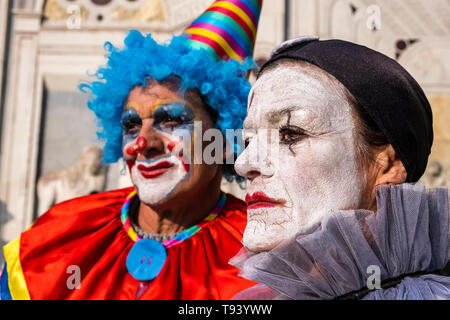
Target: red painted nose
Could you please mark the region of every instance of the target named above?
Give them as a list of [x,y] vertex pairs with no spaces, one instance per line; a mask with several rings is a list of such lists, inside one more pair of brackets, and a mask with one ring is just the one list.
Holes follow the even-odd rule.
[[134,148],[138,151],[142,151],[147,145],[147,142],[145,138],[141,136],[140,135],[137,139],[135,146],[137,146]]
[[147,146],[147,142],[145,138],[141,136],[139,136],[136,141],[136,143],[128,147],[126,151],[130,156],[134,156],[136,155],[138,151],[142,151]]

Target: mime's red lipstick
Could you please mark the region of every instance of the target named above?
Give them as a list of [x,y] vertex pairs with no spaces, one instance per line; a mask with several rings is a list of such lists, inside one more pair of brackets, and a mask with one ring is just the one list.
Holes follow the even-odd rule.
[[271,207],[280,206],[284,204],[285,202],[284,200],[269,198],[265,193],[261,192],[256,192],[252,194],[247,194],[245,198],[245,201],[247,205],[247,209],[256,209],[266,207]]

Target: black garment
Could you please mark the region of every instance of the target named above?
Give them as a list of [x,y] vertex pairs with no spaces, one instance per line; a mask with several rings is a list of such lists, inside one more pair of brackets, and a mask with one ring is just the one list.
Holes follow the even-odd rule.
[[424,172],[426,167],[433,140],[432,113],[430,105],[421,87],[405,69],[394,60],[372,49],[346,41],[336,40],[320,41],[316,38],[307,37],[288,41],[279,46],[265,64],[261,67],[261,72],[274,61],[284,58],[307,61],[323,69],[335,77],[349,90],[380,129],[391,144],[406,168],[407,174],[407,182],[413,182],[418,181]]

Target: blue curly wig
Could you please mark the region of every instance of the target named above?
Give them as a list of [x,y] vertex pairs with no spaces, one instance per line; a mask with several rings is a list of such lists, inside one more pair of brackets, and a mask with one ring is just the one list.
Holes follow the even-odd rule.
[[[156,42],[150,34],[144,36],[138,30],[130,30],[124,41],[125,48],[120,49],[115,47],[109,42],[105,43],[106,56],[108,60],[106,66],[100,67],[94,75],[99,80],[88,83],[82,83],[79,87],[82,92],[90,92],[88,107],[93,110],[98,119],[98,124],[101,129],[96,135],[105,142],[103,150],[103,161],[109,163],[115,162],[122,157],[122,129],[120,121],[125,101],[131,89],[137,85],[145,86],[149,77],[161,81],[170,76],[178,76],[180,80],[180,92],[190,88],[198,88],[208,106],[215,110],[217,114],[216,127],[220,129],[225,137],[225,130],[242,128],[243,121],[246,115],[246,106],[250,85],[245,76],[246,72],[255,66],[254,61],[248,58],[242,64],[235,60],[231,59],[227,61],[217,60],[205,50],[192,48],[186,45],[187,36],[174,36],[170,42],[161,44]],[[235,157],[239,151],[239,145],[234,143]],[[236,173],[228,171],[227,178]]]

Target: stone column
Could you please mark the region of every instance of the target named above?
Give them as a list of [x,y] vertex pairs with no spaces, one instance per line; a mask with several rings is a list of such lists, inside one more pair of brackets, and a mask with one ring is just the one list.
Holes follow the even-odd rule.
[[289,38],[293,38],[301,36],[310,35],[319,35],[318,24],[318,20],[319,14],[318,9],[319,5],[319,1],[315,0],[290,0],[290,7],[289,18],[290,22],[289,29]]
[[284,41],[284,34],[285,12],[284,1],[276,0],[264,0],[261,12],[253,57],[255,59],[267,59],[269,56],[272,49],[277,45]]
[[20,1],[13,9],[13,24],[9,72],[7,80],[8,87],[6,93],[6,99],[3,122],[1,150],[2,158],[0,172],[0,204],[1,216],[9,218],[1,225],[0,234],[3,241],[9,241],[16,237],[31,224],[33,216],[35,175],[36,175],[36,160],[38,145],[39,120],[36,116],[36,111],[40,105],[40,101],[36,101],[38,40],[41,17],[42,1]]
[[[7,40],[8,22],[9,0],[5,0],[0,2],[0,87],[2,89],[3,79],[3,75],[6,71],[3,70],[6,52],[8,47],[6,42]],[[0,104],[3,98],[1,89],[0,90]]]

